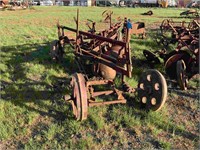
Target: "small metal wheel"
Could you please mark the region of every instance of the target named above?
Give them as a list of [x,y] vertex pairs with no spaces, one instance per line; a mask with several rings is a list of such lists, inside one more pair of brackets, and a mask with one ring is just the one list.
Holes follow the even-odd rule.
[[102,13],[102,17],[104,17],[104,22],[108,22],[108,21],[113,13],[114,12],[110,10],[106,10]]
[[143,107],[148,110],[151,110],[156,111],[160,109],[161,109],[165,102],[167,97],[167,86],[166,81],[164,77],[159,71],[153,69],[149,69],[151,70],[148,70],[141,75],[138,85],[138,96],[141,102],[142,106]]
[[144,50],[143,53],[144,56],[146,57],[147,61],[152,62],[159,64],[160,62],[160,61],[157,56],[153,53],[147,50]]
[[178,66],[176,66],[177,70],[176,68],[177,74],[177,80],[179,85],[182,90],[187,90],[187,83],[188,83],[186,75],[186,66],[184,61],[183,60],[179,60],[176,65]]
[[72,76],[71,83],[70,83],[72,87],[72,101],[73,113],[75,116],[77,120],[83,120],[87,119],[88,109],[87,91],[86,87],[86,83],[85,79],[83,75],[79,73],[77,73]]
[[168,19],[164,19],[161,24],[160,28],[162,36],[164,33],[165,32],[167,32],[165,31],[169,29],[169,20]]
[[160,27],[161,35],[166,38],[170,38],[172,32],[172,28],[171,28],[170,24],[173,25],[174,23],[172,19],[164,19],[166,20],[162,20],[164,21],[162,22]]

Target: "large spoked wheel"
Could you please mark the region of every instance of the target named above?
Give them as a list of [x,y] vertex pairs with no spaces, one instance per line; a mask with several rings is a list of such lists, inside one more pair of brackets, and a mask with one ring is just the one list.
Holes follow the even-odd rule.
[[183,60],[179,60],[176,65],[178,66],[176,66],[177,70],[176,68],[177,74],[177,80],[179,85],[182,90],[187,90],[187,83],[186,70],[186,66],[184,61]]
[[88,109],[87,91],[86,87],[86,83],[85,79],[83,75],[79,73],[77,73],[72,76],[71,84],[72,88],[72,100],[73,114],[74,114],[76,119],[79,120],[83,120],[87,119]]
[[138,96],[141,102],[142,107],[148,110],[150,110],[157,111],[161,109],[165,102],[167,97],[167,86],[166,81],[164,77],[159,71],[152,69],[153,70],[148,70],[142,74],[138,84]]

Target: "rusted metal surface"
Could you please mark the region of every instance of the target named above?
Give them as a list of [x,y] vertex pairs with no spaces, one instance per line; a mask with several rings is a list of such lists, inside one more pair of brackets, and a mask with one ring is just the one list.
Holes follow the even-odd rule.
[[73,110],[73,114],[74,114],[77,120],[85,120],[87,117],[88,111],[88,107],[87,94],[86,83],[85,79],[83,75],[79,73],[77,73],[72,76],[71,84],[72,90],[72,95],[70,101],[72,105]]
[[112,17],[113,11],[109,10],[105,10],[102,14],[103,19],[104,17],[103,22],[105,23],[109,23],[111,28],[112,21]]
[[[198,74],[199,62],[199,23],[195,20],[193,20],[193,21],[189,23],[189,27],[180,34],[177,37],[177,48],[174,50],[178,53],[174,53],[168,60],[166,60],[166,65],[167,63],[167,62],[171,62],[170,64],[164,66],[168,66],[166,68],[166,70],[172,68],[176,68],[175,71],[177,75],[176,75],[175,79],[177,79],[178,83],[182,90],[186,90],[187,88],[187,80],[189,80],[193,76],[196,74]],[[177,65],[176,66],[176,67],[173,66]]]
[[[72,77],[71,85],[72,89],[72,96],[65,95],[65,100],[71,102],[73,108],[73,112],[77,120],[83,120],[87,118],[88,107],[113,104],[120,103],[126,103],[127,100],[124,98],[123,94],[127,92],[132,93],[142,91],[141,87],[134,88],[126,84],[124,78],[126,76],[130,78],[132,74],[131,50],[129,42],[130,38],[130,31],[127,27],[125,22],[110,23],[110,28],[104,30],[100,32],[94,31],[96,24],[93,24],[93,27],[89,27],[93,31],[81,31],[79,25],[79,11],[77,11],[77,17],[74,19],[76,23],[76,29],[75,29],[57,24],[58,32],[58,40],[54,41],[51,47],[51,52],[52,58],[57,61],[62,60],[64,52],[64,47],[66,44],[70,45],[74,49],[73,53],[78,66],[80,72],[85,74],[75,73]],[[157,100],[155,106],[152,105],[148,107],[148,111],[149,109],[156,110],[161,108],[163,104],[166,99],[166,95],[164,78],[157,72],[156,72],[160,79],[156,85],[152,82],[148,83],[148,87],[158,91],[161,96],[155,97]],[[121,85],[123,90],[118,90],[115,86],[114,80],[117,73],[120,74],[122,83]],[[113,100],[109,100],[97,101],[97,97],[101,97],[103,96],[108,96],[113,98]],[[76,38],[71,38],[66,35],[70,35],[69,32],[76,33]],[[88,65],[83,61],[89,61],[92,67],[88,71]],[[102,14],[109,14],[110,18],[113,12],[108,12],[106,11]],[[147,93],[146,97],[148,98],[152,93]],[[148,73],[152,74],[153,70]]]
[[[198,32],[199,26],[199,20],[193,20],[189,22],[181,21],[183,22],[175,22],[171,19],[166,19],[162,21],[160,28],[160,34],[158,34],[158,38],[157,40],[158,44],[162,44],[165,48],[167,48],[169,44],[173,44],[177,43],[180,39],[180,38],[186,38],[186,36],[191,35],[198,36],[199,30]],[[189,36],[188,38],[190,38]],[[184,37],[183,36],[184,34]]]
[[[85,24],[87,25],[89,29],[88,32],[92,33],[93,35],[96,31],[96,22],[93,21],[89,19],[86,20],[89,21]],[[92,25],[90,25],[91,22]],[[89,22],[90,22],[90,23],[89,24]]]
[[135,34],[137,36],[138,35],[142,37],[140,38],[145,38],[146,36],[145,26],[144,22],[137,22],[132,24],[132,28],[130,32],[130,34]]
[[187,85],[188,81],[186,75],[186,67],[185,63],[182,59],[178,61],[177,62],[176,66],[177,70],[176,68],[177,72],[177,80],[179,85],[182,90],[186,90],[187,89]]
[[97,102],[89,103],[89,107],[97,106],[106,105],[113,104],[122,103],[126,103],[126,100],[124,99],[120,100],[119,98],[119,100],[115,100],[104,102]]
[[161,109],[164,104],[167,97],[167,85],[165,80],[162,74],[155,70],[148,70],[147,72],[143,73],[139,81],[138,86],[139,90],[138,91],[138,95],[143,105],[147,110],[150,109],[156,111],[160,109]]
[[[160,58],[164,59],[164,63],[165,71],[171,80],[176,80],[178,84],[182,90],[186,90],[188,81],[190,79],[195,75],[199,73],[198,69],[199,67],[199,50],[197,47],[195,50],[191,51],[188,50],[190,49],[181,49],[177,51],[175,50],[169,53],[166,53],[158,52],[158,56],[160,56]],[[159,57],[157,57],[151,57],[155,63],[158,58]],[[152,59],[151,61],[148,62],[152,62]],[[196,42],[198,43],[197,40]]]
[[[200,27],[199,20],[191,20],[193,21],[187,23],[183,21],[184,22],[174,22],[171,20],[166,19],[162,23],[160,29],[161,29],[161,33],[164,39],[165,39],[163,45],[165,49],[166,47],[165,46],[169,44],[175,44],[177,45],[174,51],[169,52],[169,53],[164,49],[165,50],[156,51],[153,53],[147,50],[143,51],[144,55],[149,62],[159,63],[160,62],[158,58],[159,57],[163,59],[164,59],[165,70],[167,74],[172,80],[176,80],[182,90],[186,90],[188,81],[191,78],[196,74],[198,74],[199,62],[199,31]],[[170,33],[171,37],[167,39],[166,35]]]

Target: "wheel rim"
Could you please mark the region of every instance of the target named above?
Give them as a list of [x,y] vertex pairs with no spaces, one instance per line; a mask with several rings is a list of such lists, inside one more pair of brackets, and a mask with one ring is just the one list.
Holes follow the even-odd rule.
[[165,63],[165,70],[167,74],[170,78],[171,79],[177,79],[177,62],[182,59],[184,62],[189,62],[189,60],[191,57],[189,53],[184,51],[179,51],[178,54],[174,54],[170,57],[169,57]]
[[153,69],[145,72],[141,75],[138,86],[138,96],[143,107],[144,107],[148,110],[150,110],[157,111],[161,109],[165,102],[167,97],[167,86],[166,81],[162,74],[158,71]]
[[163,20],[163,21],[160,27],[161,33],[161,35],[165,38],[171,38],[171,36],[172,30],[169,24],[169,23],[173,25],[173,21],[170,19],[167,19]]
[[186,70],[186,66],[184,61],[183,60],[179,60],[177,63],[177,80],[179,85],[182,90],[187,90],[187,83]]
[[168,31],[169,25],[169,20],[165,19],[165,21],[164,19],[160,27],[161,31],[162,36],[166,31],[167,29]]
[[86,83],[85,79],[83,75],[79,73],[77,73],[72,76],[71,84],[72,88],[72,97],[73,101],[72,104],[73,110],[73,114],[74,114],[76,119],[79,120],[83,120],[87,119],[88,110],[88,106],[87,95]]

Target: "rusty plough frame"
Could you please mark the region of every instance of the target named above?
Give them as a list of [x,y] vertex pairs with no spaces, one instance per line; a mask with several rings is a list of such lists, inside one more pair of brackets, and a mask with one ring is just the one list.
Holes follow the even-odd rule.
[[194,20],[189,23],[187,27],[182,24],[181,26],[173,26],[173,25],[168,19],[167,24],[167,25],[162,27],[166,27],[165,29],[163,28],[163,30],[171,30],[172,34],[174,37],[174,43],[177,43],[177,46],[175,50],[169,53],[168,54],[166,50],[156,51],[153,53],[147,50],[143,51],[144,55],[149,62],[160,63],[159,59],[158,59],[157,55],[164,59],[165,69],[166,72],[170,79],[177,80],[178,84],[182,90],[186,90],[187,88],[188,80],[192,78],[194,75],[199,73],[199,33],[200,25],[197,20]]
[[[146,37],[145,23],[143,22],[134,22],[136,23],[132,23],[132,29],[130,29],[130,36],[133,35],[135,35],[141,37],[142,39]],[[102,14],[104,24],[105,23],[109,23],[110,24],[110,28],[112,24],[112,19],[113,11],[107,10],[105,10]],[[121,20],[120,16],[118,19],[119,20]],[[123,25],[126,26],[126,23]],[[126,20],[127,22],[127,18],[125,18]]]
[[[178,40],[178,45],[176,49],[168,54],[168,58],[165,63],[165,68],[166,72],[172,80],[173,79],[177,79],[179,85],[182,90],[186,90],[188,85],[188,80],[192,78],[194,75],[199,73],[199,26],[196,31],[192,30],[197,34],[193,34],[189,31],[186,31],[179,35]],[[173,69],[174,71],[174,72],[172,71]]]
[[175,22],[171,19],[166,19],[164,20],[163,20],[160,26],[160,30],[158,30],[156,41],[159,45],[161,44],[166,48],[167,48],[169,44],[174,44],[178,42],[179,35],[186,31],[190,31],[191,34],[197,34],[194,32],[198,31],[196,30],[198,27],[198,20],[195,19],[189,22],[181,21],[183,22]]
[[[74,49],[74,53],[75,59],[78,65],[79,72],[72,75],[71,83],[72,91],[71,95],[65,95],[65,101],[71,102],[74,114],[77,120],[83,120],[87,118],[88,114],[88,108],[95,106],[105,105],[121,103],[126,103],[127,100],[123,97],[126,92],[133,93],[138,92],[138,96],[141,102],[142,106],[148,110],[153,110],[155,111],[161,109],[166,100],[167,94],[167,87],[165,79],[159,71],[155,70],[149,70],[145,72],[140,76],[139,82],[137,88],[133,88],[125,83],[125,76],[132,78],[132,72],[131,51],[128,36],[129,31],[125,31],[123,40],[118,40],[118,33],[122,24],[121,22],[113,25],[107,30],[98,34],[96,32],[95,34],[79,30],[79,11],[77,11],[76,30],[69,27],[58,25],[58,33],[59,39],[57,42],[58,47],[55,46],[55,49],[60,49],[63,51],[64,44],[71,44]],[[121,90],[117,89],[114,80],[117,73],[121,75]],[[65,34],[64,30],[70,31],[76,33],[76,39],[69,39]],[[98,96],[111,96],[115,99],[104,101],[97,101]],[[83,62],[85,61],[89,61],[89,65]],[[91,67],[90,71],[87,71],[89,67]],[[102,91],[102,85],[104,88]]]

